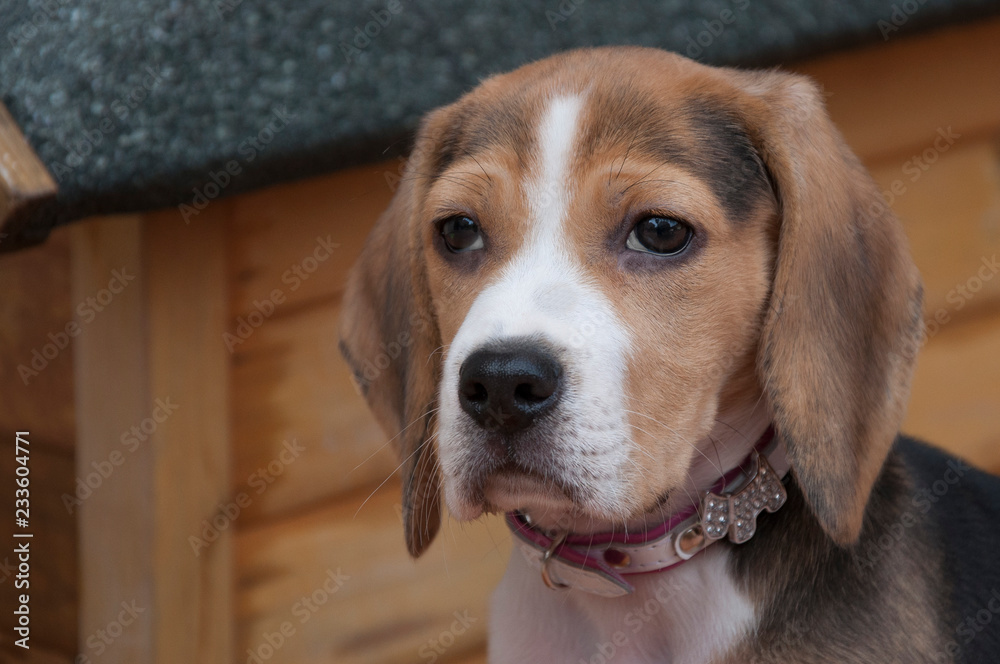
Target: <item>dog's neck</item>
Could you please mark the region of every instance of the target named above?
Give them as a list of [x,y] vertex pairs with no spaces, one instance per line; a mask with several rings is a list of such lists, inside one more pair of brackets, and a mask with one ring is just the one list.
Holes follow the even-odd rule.
[[664,506],[666,514],[675,512],[693,503],[720,478],[744,461],[771,423],[771,414],[759,393],[755,399],[738,402],[735,406],[720,412],[710,433],[696,444],[697,450],[688,473],[688,480],[684,491],[676,492]]

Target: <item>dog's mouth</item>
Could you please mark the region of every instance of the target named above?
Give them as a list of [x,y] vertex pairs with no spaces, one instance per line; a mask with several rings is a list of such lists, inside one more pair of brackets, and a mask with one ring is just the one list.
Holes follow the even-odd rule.
[[483,483],[483,495],[486,503],[494,509],[488,511],[507,511],[541,503],[550,503],[554,501],[561,503],[573,503],[576,492],[572,487],[566,485],[557,479],[530,468],[525,468],[514,463],[508,463],[488,475]]
[[531,431],[531,438],[484,436],[473,431],[471,435],[445,435],[448,441],[443,469],[446,501],[451,515],[462,521],[474,520],[481,515],[520,511],[542,518],[563,519],[567,514],[595,520],[621,518],[623,493],[617,458],[610,455],[601,462],[577,450],[574,442],[542,431]]
[[482,469],[461,481],[467,503],[475,504],[485,513],[500,513],[528,508],[536,510],[555,510],[564,511],[577,509],[579,490],[553,474],[510,460],[489,469]]

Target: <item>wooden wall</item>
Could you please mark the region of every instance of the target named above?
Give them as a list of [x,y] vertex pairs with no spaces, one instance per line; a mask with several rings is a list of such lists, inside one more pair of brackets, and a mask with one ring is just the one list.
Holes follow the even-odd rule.
[[[211,328],[229,364],[228,429],[232,444],[229,497],[244,504],[226,536],[235,560],[235,661],[307,664],[326,662],[483,662],[488,596],[503,571],[511,542],[506,529],[495,519],[464,525],[447,520],[439,539],[421,561],[411,562],[403,547],[396,461],[352,385],[336,347],[336,327],[345,276],[371,224],[388,202],[400,164],[393,161],[212,203],[211,213],[194,218],[192,224],[218,224],[224,231],[225,272],[211,278],[227,280],[228,308],[222,334]],[[893,206],[902,218],[926,285],[926,316],[940,318],[921,353],[905,430],[963,455],[980,466],[1000,473],[1000,277],[983,268],[1000,250],[1000,21],[990,21],[829,57],[798,67],[825,85],[831,114],[882,187],[893,194]],[[67,230],[60,230],[44,247],[0,259],[0,280],[7,294],[0,304],[1,423],[5,432],[31,426],[39,445],[37,475],[51,477],[52,496],[73,488],[74,420],[71,351],[64,352],[30,389],[23,388],[15,367],[49,331],[73,318]],[[76,536],[62,503],[39,507],[39,528],[50,534],[52,555],[37,567],[50,623],[38,630],[49,636],[36,661],[71,662],[77,609]],[[175,211],[164,211],[143,219],[150,239],[185,226]],[[137,248],[162,266],[175,249],[149,241]],[[934,147],[939,130],[958,135],[945,150]],[[160,359],[164,372],[173,355]]]

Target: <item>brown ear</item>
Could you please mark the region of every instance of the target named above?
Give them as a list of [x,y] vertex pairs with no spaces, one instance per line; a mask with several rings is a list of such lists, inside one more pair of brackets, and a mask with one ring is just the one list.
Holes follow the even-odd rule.
[[920,281],[903,230],[863,166],[847,146],[827,116],[819,90],[810,80],[785,73],[738,74],[743,88],[752,94],[748,122],[779,198],[781,218],[770,308],[764,325],[758,360],[758,374],[773,407],[776,431],[784,438],[795,476],[820,524],[836,543],[847,546],[858,539],[870,491],[901,424],[908,395],[914,357],[922,336]]
[[440,373],[440,336],[427,289],[424,252],[416,211],[429,180],[426,172],[436,167],[438,138],[447,121],[442,111],[432,115],[419,134],[400,185],[388,209],[378,219],[349,278],[344,297],[340,329],[340,347],[360,389],[386,434],[391,437],[400,456],[403,482],[402,508],[406,545],[413,558],[421,555],[435,537],[441,522],[441,475],[433,437],[435,402]]

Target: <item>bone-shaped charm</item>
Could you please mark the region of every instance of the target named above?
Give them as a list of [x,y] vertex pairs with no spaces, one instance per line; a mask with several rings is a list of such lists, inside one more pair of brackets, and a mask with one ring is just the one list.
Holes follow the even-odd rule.
[[728,533],[729,540],[735,543],[743,543],[751,539],[755,532],[757,516],[763,511],[774,512],[785,503],[787,496],[786,491],[779,478],[765,458],[755,453],[753,458],[756,468],[744,486],[731,494],[720,495],[709,492],[703,499],[701,512],[702,518],[702,528],[707,540],[719,540]]

